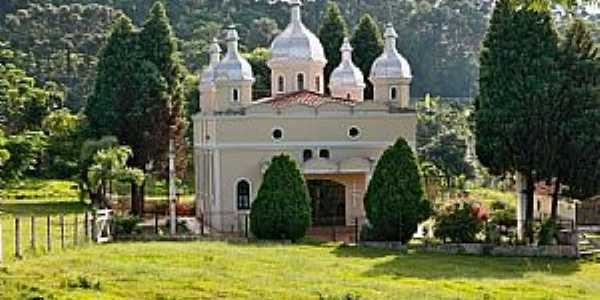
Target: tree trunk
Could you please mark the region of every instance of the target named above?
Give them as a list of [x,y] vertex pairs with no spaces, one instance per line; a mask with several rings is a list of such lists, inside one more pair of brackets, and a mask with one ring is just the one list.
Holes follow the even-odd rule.
[[557,219],[558,215],[558,205],[560,190],[561,182],[559,178],[560,177],[557,177],[554,184],[554,190],[552,195],[551,212],[551,217],[555,220]]
[[144,201],[144,189],[145,183],[142,183],[142,185],[137,185],[136,183],[132,183],[131,186],[131,214],[135,216],[142,217],[144,212],[143,213]]
[[530,244],[534,243],[534,229],[533,231],[534,215],[533,211],[534,209],[534,205],[535,183],[532,174],[528,172],[526,179],[527,183],[526,194],[527,198],[526,217],[526,232],[525,234]]

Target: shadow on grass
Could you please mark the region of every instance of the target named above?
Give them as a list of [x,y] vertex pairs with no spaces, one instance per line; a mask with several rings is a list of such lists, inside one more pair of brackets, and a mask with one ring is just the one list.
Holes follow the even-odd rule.
[[390,257],[390,259],[375,265],[363,275],[371,277],[388,276],[400,278],[442,279],[479,278],[512,279],[523,278],[527,273],[536,272],[559,276],[572,274],[580,269],[578,260],[569,259],[500,257],[418,253],[411,251],[407,254],[402,254],[397,251],[362,247],[350,247],[341,245],[331,252],[339,257],[380,258]]
[[0,212],[13,215],[26,216],[36,216],[57,215],[63,213],[65,214],[82,213],[90,207],[88,205],[80,202],[70,201],[45,202],[41,201],[12,201],[8,203],[0,203]]

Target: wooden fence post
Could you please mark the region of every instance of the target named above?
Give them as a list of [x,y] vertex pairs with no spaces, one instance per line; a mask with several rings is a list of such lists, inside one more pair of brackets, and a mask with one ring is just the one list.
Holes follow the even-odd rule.
[[47,252],[51,252],[52,248],[52,244],[51,225],[51,217],[49,214],[47,217],[47,225],[46,232],[47,238],[46,236],[47,248]]
[[21,243],[20,245],[21,236],[20,219],[21,218],[17,217],[15,219],[15,257],[19,259],[22,258],[21,247]]
[[92,224],[91,228],[92,232],[92,241],[97,242],[97,213],[98,212],[94,211],[92,217]]
[[74,245],[77,246],[79,245],[79,233],[78,228],[79,224],[78,219],[78,215],[75,215],[74,224],[74,238],[73,236],[74,241]]
[[60,216],[60,229],[61,245],[61,249],[64,249],[65,247],[65,237],[64,218],[64,214],[61,213]]
[[2,223],[0,223],[0,266],[3,262],[3,238]]
[[35,252],[36,248],[36,231],[35,226],[36,228],[35,216],[31,216],[31,225],[30,232],[31,230],[31,235],[30,239],[31,245],[32,250]]

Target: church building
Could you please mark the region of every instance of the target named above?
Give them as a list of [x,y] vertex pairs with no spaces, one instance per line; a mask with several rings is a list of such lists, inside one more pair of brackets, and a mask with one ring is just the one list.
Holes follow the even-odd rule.
[[363,197],[376,164],[381,154],[401,136],[414,148],[417,118],[415,110],[409,108],[410,85],[412,76],[408,62],[398,51],[396,45],[397,35],[391,24],[385,28],[385,47],[381,56],[374,62],[368,79],[374,86],[374,99],[364,99],[365,77],[352,61],[352,48],[347,38],[341,47],[342,61],[331,75],[329,86],[330,94],[325,94],[324,68],[327,62],[321,42],[302,22],[300,1],[292,1],[290,22],[285,30],[272,41],[270,59],[267,64],[271,70],[271,96],[253,100],[253,84],[255,80],[251,66],[238,51],[239,36],[233,26],[226,29],[226,50],[224,56],[216,40],[210,48],[210,63],[202,73],[200,85],[200,112],[193,117],[197,213],[203,215],[206,224],[213,230],[227,232],[242,231],[266,170],[272,158],[283,153],[295,160],[308,185],[312,203],[312,226],[346,226],[354,224],[355,218],[364,218]]

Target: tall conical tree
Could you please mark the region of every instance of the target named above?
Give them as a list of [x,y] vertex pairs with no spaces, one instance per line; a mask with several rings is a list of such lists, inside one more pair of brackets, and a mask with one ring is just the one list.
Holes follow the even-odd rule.
[[[365,14],[360,20],[360,22],[353,35],[351,41],[351,43],[354,49],[353,54],[353,60],[355,63],[364,74],[365,78],[369,78],[371,67],[376,58],[380,56],[383,51],[384,44],[380,30],[378,26],[369,14]],[[370,81],[366,80],[366,87],[364,93],[364,99],[373,99],[373,86]]]
[[562,82],[562,96],[558,98],[555,104],[554,117],[555,135],[553,136],[555,143],[560,146],[555,148],[556,158],[547,165],[553,172],[555,187],[552,199],[552,217],[557,217],[558,202],[561,184],[568,184],[570,195],[580,198],[590,197],[600,192],[600,136],[600,50],[595,47],[591,34],[584,21],[577,19],[571,23],[561,44],[561,69],[565,73]]
[[552,112],[555,106],[556,96],[560,94],[558,83],[562,76],[557,64],[558,56],[557,35],[553,27],[553,22],[548,10],[534,10],[516,7],[512,0],[501,0],[496,5],[484,43],[481,55],[480,86],[479,96],[476,101],[475,126],[477,137],[477,153],[481,162],[495,174],[504,174],[508,172],[518,172],[523,175],[527,183],[526,194],[527,201],[526,232],[531,243],[533,239],[532,223],[533,217],[533,198],[535,181],[548,178],[546,164],[552,157],[552,149],[556,146],[551,138]]
[[318,36],[322,44],[328,61],[324,71],[326,92],[329,93],[329,82],[330,76],[333,71],[341,62],[341,56],[340,49],[343,43],[344,38],[348,35],[347,25],[336,3],[328,0],[325,13],[321,21],[321,25],[319,29]]
[[264,178],[257,195],[256,199],[252,204],[250,217],[251,231],[258,239],[287,239],[296,240],[304,237],[307,229],[310,225],[311,219],[311,209],[310,200],[307,187],[303,177],[294,161],[288,156],[283,154],[273,158],[269,167],[265,173]]
[[[183,115],[183,92],[184,70],[177,51],[177,43],[164,7],[162,3],[157,1],[152,7],[140,33],[137,42],[139,58],[142,62],[143,71],[139,71],[140,79],[139,94],[134,105],[135,113],[129,120],[144,128],[133,134],[139,147],[134,148],[133,166],[143,169],[149,161],[156,161],[163,177],[168,178],[167,163],[168,142],[172,137],[175,141],[178,162],[177,166],[180,171],[185,168],[185,143],[184,138],[186,125]],[[136,183],[132,183],[132,198],[135,204],[133,208],[135,213],[141,213],[143,208],[144,196],[143,186],[137,188]],[[151,92],[143,88],[147,83],[159,88]]]
[[423,183],[414,153],[404,138],[399,138],[394,145],[385,151],[378,162],[364,198],[364,203],[368,221],[371,226],[368,230],[368,238],[375,240],[408,242],[416,231],[419,223],[427,219],[431,213],[431,203],[425,199]]
[[131,96],[132,87],[131,74],[136,71],[135,33],[130,19],[125,16],[121,16],[116,22],[111,32],[105,45],[100,52],[96,78],[94,90],[88,102],[85,113],[89,122],[89,136],[97,138],[109,135],[117,136],[117,130],[123,126],[121,124],[123,120],[121,113],[118,109],[119,103],[123,102]]

